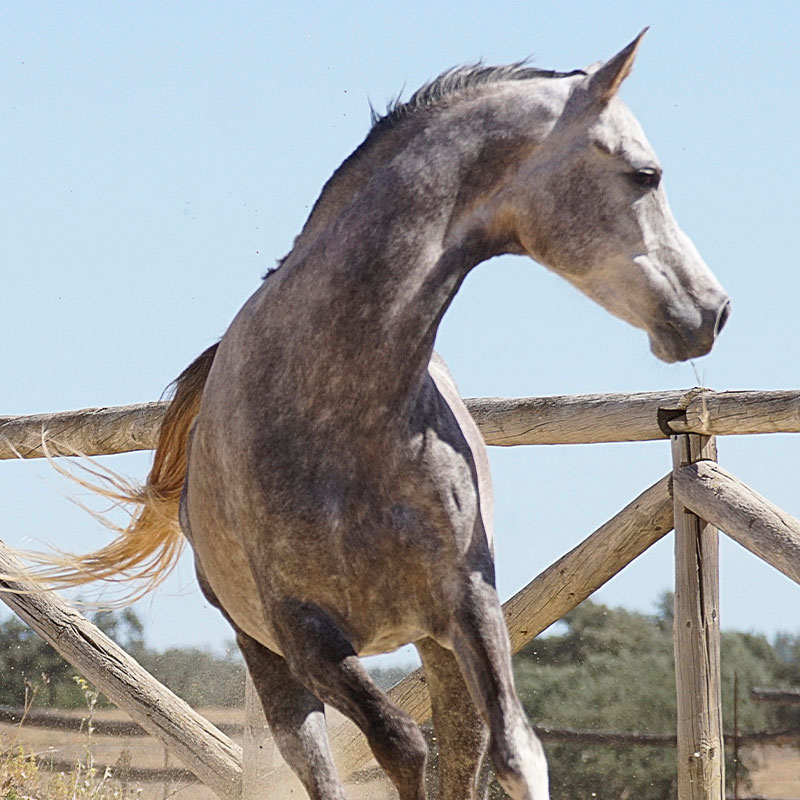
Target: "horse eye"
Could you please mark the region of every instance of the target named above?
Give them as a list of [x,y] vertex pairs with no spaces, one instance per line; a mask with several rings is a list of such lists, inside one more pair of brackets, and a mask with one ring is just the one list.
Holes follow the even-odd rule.
[[662,174],[660,170],[656,168],[641,168],[632,173],[631,177],[635,184],[641,188],[649,190],[658,188],[660,183]]

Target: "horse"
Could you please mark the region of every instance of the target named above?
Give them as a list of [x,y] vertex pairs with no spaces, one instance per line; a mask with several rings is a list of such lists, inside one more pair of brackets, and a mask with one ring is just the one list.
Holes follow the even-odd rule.
[[324,702],[338,709],[358,725],[402,800],[425,799],[426,744],[417,725],[378,689],[358,658],[415,643],[426,672],[440,754],[440,797],[446,800],[474,799],[482,758],[488,753],[500,784],[513,800],[547,800],[547,761],[514,689],[508,637],[495,585],[491,484],[485,446],[444,363],[433,351],[437,326],[470,269],[495,255],[523,254],[554,271],[613,314],[646,332],[654,356],[671,363],[707,354],[729,315],[730,299],[672,216],[661,181],[662,167],[634,117],[617,93],[630,71],[644,31],[612,59],[583,71],[549,72],[522,63],[498,67],[479,65],[451,69],[375,118],[366,139],[329,179],[289,254],[249,298],[224,335],[181,374],[164,420],[148,484],[128,498],[140,503],[138,515],[120,539],[61,568],[61,581],[134,575],[157,583],[173,563],[183,535],[193,547],[197,576],[204,594],[230,622],[279,750],[313,800],[345,800],[325,732]]

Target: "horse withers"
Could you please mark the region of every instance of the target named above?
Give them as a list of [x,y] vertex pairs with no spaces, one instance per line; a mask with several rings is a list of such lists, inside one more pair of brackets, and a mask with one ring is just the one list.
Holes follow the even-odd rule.
[[545,755],[527,722],[514,688],[508,638],[495,586],[491,490],[485,446],[433,344],[439,322],[469,270],[502,253],[526,254],[558,273],[615,315],[646,331],[654,355],[669,363],[707,354],[727,318],[730,300],[672,217],[661,182],[662,168],[634,117],[617,95],[631,68],[640,37],[596,69],[557,73],[520,65],[460,68],[447,72],[377,119],[366,139],[329,180],[290,253],[245,304],[218,345],[211,347],[179,377],[148,482],[132,499],[141,504],[139,515],[118,542],[50,572],[65,583],[126,573],[158,581],[173,558],[180,527],[193,547],[199,584],[232,625],[279,749],[313,799],[340,800],[345,797],[326,739],[323,702],[338,708],[358,725],[403,800],[423,800],[426,747],[418,727],[375,686],[358,658],[415,643],[427,673],[440,755],[439,797],[449,800],[473,799],[482,757],[487,749],[499,781],[512,800],[543,800],[549,796]]

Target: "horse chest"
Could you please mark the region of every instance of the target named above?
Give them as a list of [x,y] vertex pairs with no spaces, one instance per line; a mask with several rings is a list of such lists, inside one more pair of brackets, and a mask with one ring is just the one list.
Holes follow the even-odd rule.
[[[191,526],[191,541],[204,574],[219,602],[237,626],[275,652],[281,652],[271,621],[271,610],[290,597],[323,607],[338,620],[359,652],[366,655],[386,651],[446,626],[446,619],[438,619],[438,609],[450,608],[464,562],[464,537],[455,536],[451,517],[437,493],[429,489],[408,497],[408,487],[380,496],[363,486],[356,499],[333,498],[328,492],[326,503],[319,503],[314,516],[279,513],[230,519],[207,525],[211,516],[205,503],[203,523]],[[446,495],[456,505],[452,491]]]

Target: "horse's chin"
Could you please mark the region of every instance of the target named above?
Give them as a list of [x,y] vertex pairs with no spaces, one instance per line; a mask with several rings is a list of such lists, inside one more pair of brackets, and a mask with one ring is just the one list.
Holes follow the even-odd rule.
[[701,357],[708,354],[712,349],[713,341],[691,341],[677,332],[670,332],[666,334],[662,332],[657,336],[650,334],[649,339],[651,351],[660,361],[671,364]]

